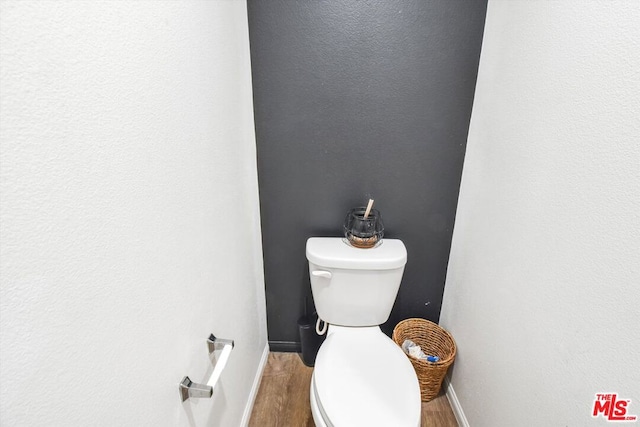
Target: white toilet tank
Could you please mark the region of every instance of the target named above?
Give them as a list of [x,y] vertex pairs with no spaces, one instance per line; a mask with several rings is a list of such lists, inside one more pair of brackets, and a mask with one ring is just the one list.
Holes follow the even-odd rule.
[[340,237],[314,237],[307,240],[306,255],[309,262],[309,270],[314,301],[319,317],[330,324],[356,327],[380,325],[388,319],[399,288],[407,258],[407,251],[402,241],[395,239],[384,239],[380,245],[374,248],[366,249],[353,248]]

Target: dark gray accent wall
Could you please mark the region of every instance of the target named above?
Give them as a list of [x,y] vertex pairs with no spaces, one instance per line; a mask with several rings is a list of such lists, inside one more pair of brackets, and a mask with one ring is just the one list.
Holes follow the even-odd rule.
[[403,239],[408,251],[408,262],[392,315],[383,328],[388,334],[399,320],[415,316],[437,321],[439,317],[479,59],[487,1],[424,0],[404,1],[372,0],[292,1],[248,1],[253,81],[269,339],[273,350],[294,350],[299,340],[296,322],[303,311],[305,296],[311,295],[304,244],[309,236],[341,236],[343,219],[349,208],[364,204],[373,197],[386,225],[385,237]]

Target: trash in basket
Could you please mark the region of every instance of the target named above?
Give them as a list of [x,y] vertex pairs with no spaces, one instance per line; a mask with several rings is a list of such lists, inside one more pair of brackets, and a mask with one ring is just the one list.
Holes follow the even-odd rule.
[[[401,347],[406,340],[412,341],[415,345],[420,347],[421,352],[426,356],[427,360],[410,356],[408,357],[416,372],[419,381],[422,401],[429,401],[438,395],[443,380],[449,367],[454,362],[456,351],[456,346],[452,336],[447,331],[436,324],[425,319],[411,318],[399,322],[394,329],[392,339]],[[431,355],[433,361],[428,360]]]

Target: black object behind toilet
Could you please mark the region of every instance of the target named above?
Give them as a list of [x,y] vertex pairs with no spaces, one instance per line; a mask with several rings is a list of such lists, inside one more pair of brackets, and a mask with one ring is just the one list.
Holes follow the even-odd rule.
[[305,301],[305,314],[298,319],[298,324],[301,346],[301,359],[306,366],[313,367],[315,363],[315,359],[319,349],[324,340],[327,335],[318,335],[316,332],[316,322],[318,317],[315,311],[310,315],[308,313],[308,298]]

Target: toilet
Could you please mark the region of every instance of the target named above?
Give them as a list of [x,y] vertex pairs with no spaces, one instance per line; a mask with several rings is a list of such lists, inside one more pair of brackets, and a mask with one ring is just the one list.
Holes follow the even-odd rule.
[[313,297],[318,315],[328,326],[327,335],[317,354],[310,389],[311,412],[317,427],[347,427],[368,426],[419,427],[421,418],[421,399],[418,381],[412,365],[400,347],[382,332],[379,325],[387,321],[397,295],[407,258],[406,248],[401,240],[385,238],[378,246],[368,249],[361,249],[350,246],[345,239],[337,237],[312,237],[307,240],[306,249]]

